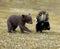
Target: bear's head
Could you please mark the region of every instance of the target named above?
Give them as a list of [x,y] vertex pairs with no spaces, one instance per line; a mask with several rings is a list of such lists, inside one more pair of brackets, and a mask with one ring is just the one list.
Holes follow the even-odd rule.
[[32,24],[33,22],[32,23],[32,18],[30,14],[23,14],[22,17],[24,22],[27,23]]

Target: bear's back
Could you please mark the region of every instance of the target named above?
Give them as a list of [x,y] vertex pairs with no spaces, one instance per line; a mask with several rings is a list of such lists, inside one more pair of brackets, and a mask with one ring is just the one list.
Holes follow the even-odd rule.
[[12,14],[14,15],[10,15],[7,21],[8,21],[14,25],[18,25],[19,21],[21,21],[21,16],[16,14]]

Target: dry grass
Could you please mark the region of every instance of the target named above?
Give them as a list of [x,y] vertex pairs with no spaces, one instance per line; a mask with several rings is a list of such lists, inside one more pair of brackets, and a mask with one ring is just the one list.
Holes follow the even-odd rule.
[[[29,10],[31,11],[27,10],[28,11],[24,10],[22,13],[21,9],[19,13],[19,11],[14,12],[16,11],[11,12],[12,10],[9,11],[9,10],[4,11],[0,10],[0,49],[60,49],[60,17],[59,16],[54,14],[55,13],[49,12],[49,19],[50,17],[49,21],[51,26],[51,30],[49,31],[43,31],[43,33],[37,32],[35,30],[35,26],[36,22],[35,19],[38,12],[39,11]],[[15,29],[17,30],[17,32],[9,33],[7,31],[7,27],[6,23],[7,17],[11,14],[22,14],[23,13],[31,13],[33,20],[33,24],[32,25],[30,24],[26,24],[27,27],[31,30],[33,31],[30,33],[29,32],[25,33],[24,34],[20,32],[19,28]]]

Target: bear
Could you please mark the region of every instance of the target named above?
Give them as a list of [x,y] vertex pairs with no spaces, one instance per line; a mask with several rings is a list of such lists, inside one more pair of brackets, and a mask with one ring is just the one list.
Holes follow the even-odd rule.
[[30,32],[32,31],[28,29],[25,25],[27,23],[32,24],[33,23],[32,20],[32,16],[29,14],[24,14],[20,15],[16,14],[13,14],[9,16],[7,20],[7,22],[8,32],[10,32],[15,31],[15,30],[17,27],[18,25],[22,33],[24,33],[24,31],[26,31]]
[[43,11],[39,12],[39,13],[37,17],[36,16],[37,21],[36,25],[36,29],[37,33],[38,31],[42,32],[42,30],[50,30],[50,25],[48,19],[49,21],[48,13],[45,12],[47,11]]

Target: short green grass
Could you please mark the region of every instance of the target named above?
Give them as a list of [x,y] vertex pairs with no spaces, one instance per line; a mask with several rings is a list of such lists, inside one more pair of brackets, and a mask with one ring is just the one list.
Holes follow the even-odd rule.
[[[47,31],[43,31],[43,33],[38,32],[37,33],[35,29],[36,21],[36,15],[37,15],[39,11],[37,11],[29,9],[23,9],[23,12],[22,9],[18,10],[19,9],[14,10],[10,9],[11,10],[0,10],[0,49],[60,49],[60,16],[53,13],[54,12],[49,12],[49,20],[51,28],[51,30]],[[31,13],[33,21],[33,24],[26,24],[27,27],[31,30],[33,31],[30,33],[31,32],[21,33],[19,27],[15,30],[18,32],[8,33],[7,30],[7,22],[6,24],[7,19],[10,14],[28,14],[26,13]]]

